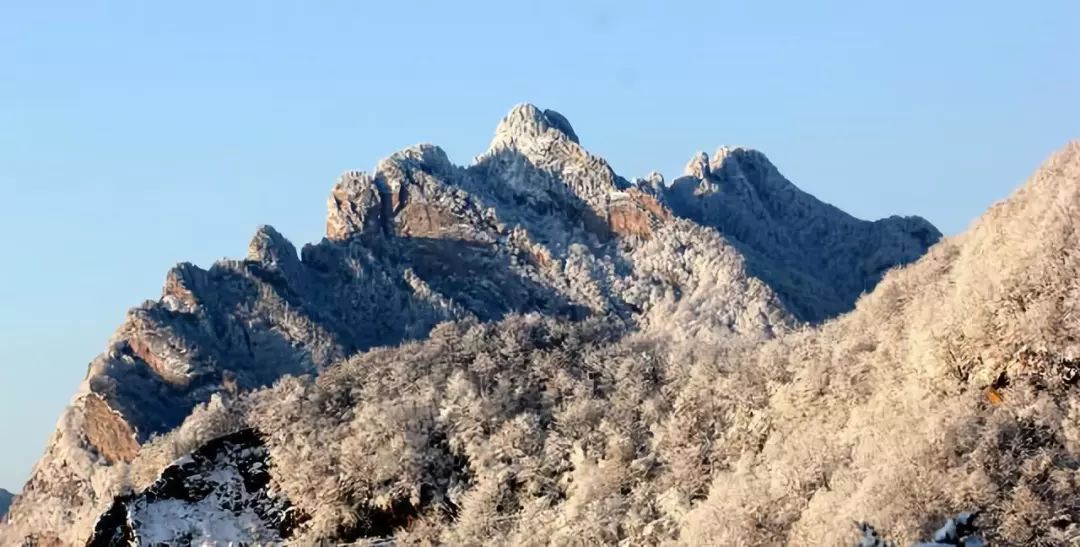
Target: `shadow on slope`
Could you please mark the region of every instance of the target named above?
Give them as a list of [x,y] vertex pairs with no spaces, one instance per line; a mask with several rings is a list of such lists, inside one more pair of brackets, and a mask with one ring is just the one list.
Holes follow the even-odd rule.
[[888,269],[914,262],[943,236],[934,226],[920,217],[891,217],[875,221],[860,220],[804,192],[787,180],[764,155],[754,150],[721,148],[712,160],[702,152],[687,168],[688,174],[675,180],[665,193],[666,201],[676,215],[716,229],[732,241],[745,256],[748,272],[771,286],[792,313],[803,320],[817,323],[851,310],[860,295],[873,289]]

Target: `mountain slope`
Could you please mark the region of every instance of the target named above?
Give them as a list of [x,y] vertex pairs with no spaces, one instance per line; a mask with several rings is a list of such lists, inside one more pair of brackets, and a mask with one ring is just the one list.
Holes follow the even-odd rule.
[[[938,238],[938,232],[920,219],[872,224],[857,221],[793,189],[768,198],[769,214],[753,221],[786,238],[807,228],[795,220],[808,217],[828,248],[813,249],[814,240],[798,241],[778,251],[775,238],[750,238],[743,230],[747,216],[725,224],[716,213],[697,221],[679,184],[669,188],[652,180],[627,181],[583,147],[568,121],[557,113],[526,105],[515,107],[499,125],[490,148],[468,167],[455,166],[437,146],[417,145],[389,156],[370,174],[350,171],[339,178],[328,201],[327,238],[299,252],[270,226],[258,229],[245,259],[221,261],[206,270],[182,263],[168,273],[161,298],[133,309],[102,355],[96,358],[13,510],[5,534],[81,544],[114,497],[149,486],[168,463],[230,428],[179,429],[181,441],[166,447],[153,440],[210,411],[214,394],[234,395],[267,386],[282,376],[319,373],[355,354],[426,337],[443,321],[486,322],[506,320],[530,312],[565,321],[602,318],[615,332],[667,333],[674,341],[690,340],[726,346],[765,340],[787,332],[801,320],[818,320],[851,307],[857,290],[871,287],[882,269],[914,259]],[[821,261],[849,236],[858,240],[835,262]],[[834,291],[817,291],[829,279],[855,280]],[[797,284],[812,270],[811,283]],[[787,207],[799,215],[778,214]]]
[[979,509],[980,534],[992,545],[1063,545],[1080,540],[1080,399],[1076,333],[1080,332],[1080,254],[1080,153],[1080,141],[1055,154],[1014,196],[990,209],[965,235],[943,241],[915,264],[891,272],[852,312],[815,328],[790,331],[765,341],[738,337],[711,344],[662,330],[629,332],[603,315],[576,322],[533,314],[486,323],[462,321],[439,325],[426,340],[364,352],[326,370],[317,380],[288,379],[235,401],[220,401],[199,411],[172,440],[203,427],[222,432],[251,427],[264,433],[273,485],[304,522],[287,536],[295,542],[384,540],[465,544],[477,539],[505,544],[564,543],[831,545],[856,542],[855,520],[873,522],[885,536],[908,540],[930,536],[951,515]]
[[819,321],[849,310],[859,295],[875,286],[884,272],[898,264],[915,260],[942,236],[929,222],[917,217],[892,217],[873,222],[859,220],[801,191],[781,175],[777,168],[761,153],[753,150],[725,147],[718,150],[711,159],[702,152],[688,164],[684,176],[674,180],[666,199],[675,214],[718,229],[737,244],[746,256],[750,273],[766,281],[799,317],[812,321]]

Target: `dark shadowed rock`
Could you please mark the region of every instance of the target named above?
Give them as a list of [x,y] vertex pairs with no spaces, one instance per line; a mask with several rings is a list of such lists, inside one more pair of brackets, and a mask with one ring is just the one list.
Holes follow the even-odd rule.
[[777,168],[761,152],[740,148],[720,148],[712,158],[701,152],[687,166],[685,176],[674,181],[665,196],[674,214],[717,229],[734,243],[745,255],[749,272],[769,284],[792,312],[802,319],[817,322],[851,309],[859,295],[872,289],[888,269],[915,261],[941,238],[941,233],[927,221],[918,217],[892,217],[873,222],[860,220],[803,192],[781,175]]
[[8,510],[14,498],[14,494],[3,489],[0,489],[0,521],[2,521]]

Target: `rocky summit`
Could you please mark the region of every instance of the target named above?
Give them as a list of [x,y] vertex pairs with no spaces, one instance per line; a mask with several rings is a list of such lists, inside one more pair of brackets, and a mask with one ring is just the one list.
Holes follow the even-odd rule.
[[498,124],[491,145],[468,166],[456,166],[436,145],[418,145],[392,154],[369,172],[345,171],[327,198],[326,238],[299,249],[269,225],[258,228],[244,257],[201,268],[183,262],[167,273],[161,297],[135,307],[93,363],[0,532],[6,544],[109,545],[220,542],[315,544],[321,542],[540,543],[855,544],[860,534],[911,539],[931,535],[948,517],[976,510],[988,542],[1030,544],[1080,537],[1080,499],[1076,495],[1078,379],[1075,234],[1080,202],[1080,145],[1072,144],[1052,158],[1017,194],[991,209],[968,233],[948,239],[918,216],[861,221],[799,190],[760,152],[736,147],[693,156],[683,175],[667,183],[659,174],[628,180],[582,146],[588,141],[558,112],[520,104]]

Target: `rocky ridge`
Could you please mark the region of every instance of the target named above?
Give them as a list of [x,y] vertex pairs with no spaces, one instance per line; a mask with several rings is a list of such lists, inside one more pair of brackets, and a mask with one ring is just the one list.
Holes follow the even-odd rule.
[[675,179],[665,197],[674,214],[717,229],[733,241],[746,258],[748,271],[767,282],[784,301],[786,306],[802,319],[817,322],[849,310],[859,296],[873,288],[889,268],[918,259],[942,235],[925,219],[917,217],[892,217],[872,222],[860,220],[799,190],[760,152],[748,149],[721,147],[712,157],[700,152],[686,167],[684,176]]
[[805,321],[818,321],[851,308],[858,294],[873,287],[884,270],[916,259],[941,235],[919,218],[861,222],[795,189],[760,153],[735,149],[698,162],[670,187],[657,177],[627,181],[583,147],[567,119],[552,111],[521,104],[500,123],[489,149],[467,167],[454,166],[440,148],[424,144],[394,153],[369,173],[347,172],[337,180],[328,202],[326,239],[298,250],[271,226],[259,228],[244,259],[220,261],[208,269],[182,263],[168,273],[161,297],[132,309],[102,355],[95,359],[12,512],[2,537],[34,535],[40,541],[82,543],[115,497],[149,486],[167,462],[148,462],[140,458],[149,442],[173,430],[216,393],[242,393],[269,385],[285,375],[316,374],[358,352],[424,338],[441,321],[493,321],[529,312],[573,320],[603,316],[631,330],[665,329],[686,338],[709,341],[770,339]]
[[175,441],[197,426],[222,434],[250,427],[263,432],[277,494],[304,517],[287,542],[470,544],[478,539],[508,545],[547,543],[889,545],[933,538],[917,545],[1065,545],[1080,541],[1080,401],[1077,339],[1080,323],[1080,215],[1080,142],[1073,142],[1048,160],[1018,192],[992,208],[963,235],[942,241],[914,264],[889,271],[875,290],[858,300],[855,310],[813,328],[786,330],[765,338],[738,336],[721,339],[651,326],[631,331],[610,316],[594,315],[579,321],[534,313],[488,322],[471,319],[440,324],[423,340],[362,352],[331,367],[314,380],[289,378],[227,404],[201,406],[170,439]]

